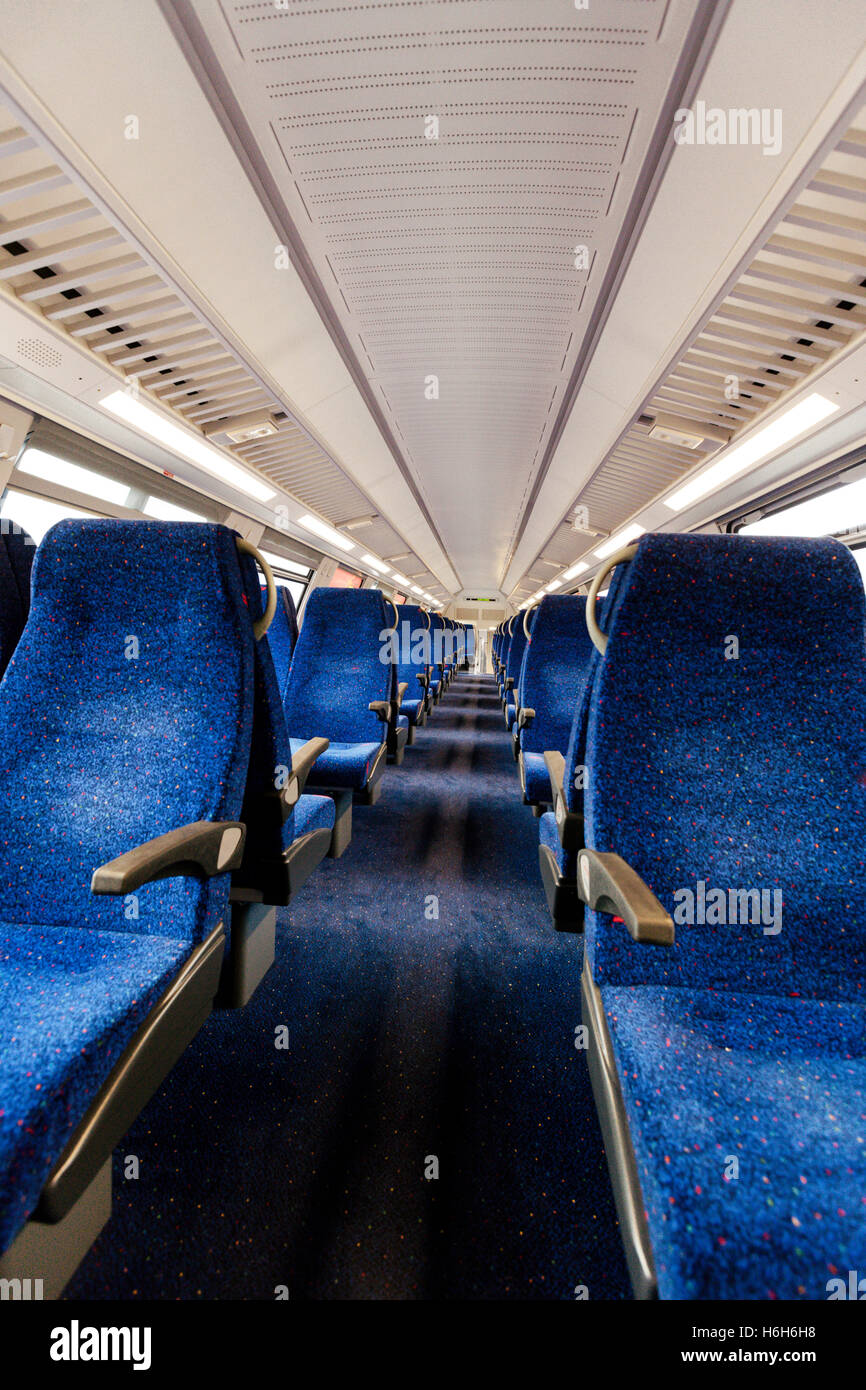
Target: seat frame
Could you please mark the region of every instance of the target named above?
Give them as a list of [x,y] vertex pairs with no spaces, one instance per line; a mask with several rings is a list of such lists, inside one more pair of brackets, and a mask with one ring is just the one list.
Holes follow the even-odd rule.
[[212,1011],[219,984],[226,943],[225,926],[221,921],[204,941],[196,946],[130,1041],[74,1131],[46,1181],[35,1211],[0,1259],[0,1277],[8,1279],[43,1279],[46,1297],[57,1299],[111,1214],[111,1153],[167,1076]]
[[658,1285],[643,1195],[611,1038],[606,1019],[600,992],[594,982],[589,965],[585,960],[581,978],[581,1013],[588,1036],[588,1064],[594,1099],[602,1133],[605,1153],[627,1264],[635,1298],[642,1301],[658,1299]]

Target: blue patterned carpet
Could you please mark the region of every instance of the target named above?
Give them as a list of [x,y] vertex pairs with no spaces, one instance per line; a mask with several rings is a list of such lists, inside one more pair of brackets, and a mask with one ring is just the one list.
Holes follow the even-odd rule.
[[[277,962],[245,1011],[214,1014],[115,1154],[115,1215],[68,1288],[66,1298],[273,1299],[279,1285],[294,1299],[573,1299],[576,1285],[585,1285],[591,1299],[628,1297],[629,1289],[585,1060],[573,1045],[580,1014],[581,939],[556,936],[549,923],[537,866],[537,823],[520,800],[517,773],[492,679],[462,675],[445,697],[399,768],[389,768],[379,805],[354,809],[354,842],[340,861],[325,861],[278,927]],[[141,1163],[138,1180],[124,1179],[123,1158],[134,1153]],[[288,1027],[289,1049],[275,1048],[276,1029]]]

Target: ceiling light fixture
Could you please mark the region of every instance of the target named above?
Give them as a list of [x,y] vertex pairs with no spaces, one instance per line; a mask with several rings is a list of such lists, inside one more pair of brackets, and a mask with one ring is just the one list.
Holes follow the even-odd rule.
[[604,559],[611,555],[621,548],[626,546],[645,533],[645,528],[636,523],[631,523],[613,536],[593,552],[598,559]]
[[99,400],[100,407],[148,437],[250,497],[263,502],[276,496],[274,489],[260,481],[202,438],[192,434],[125,390],[118,390]]
[[385,574],[389,574],[391,570],[381,560],[369,553],[366,553],[361,556],[361,563],[368,565],[380,573]]
[[347,552],[355,549],[355,543],[349,540],[327,522],[317,516],[308,513],[303,515],[298,519],[297,524],[338,548]]
[[818,393],[812,393],[730,450],[723,452],[710,468],[675,492],[664,504],[670,511],[677,512],[702,499],[708,494],[816,425],[838,410],[840,406]]
[[588,562],[578,561],[565,571],[561,578],[566,582],[575,578],[580,574],[586,572],[589,568]]

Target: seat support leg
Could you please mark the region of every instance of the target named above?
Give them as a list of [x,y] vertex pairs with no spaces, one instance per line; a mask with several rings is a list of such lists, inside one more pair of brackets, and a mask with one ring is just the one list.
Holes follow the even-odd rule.
[[330,858],[339,858],[349,846],[352,836],[352,817],[353,795],[351,789],[340,792],[332,792],[331,796],[334,801],[336,815],[330,847],[328,854]]
[[246,1004],[274,962],[275,950],[276,908],[260,903],[236,903],[232,904],[230,947],[223,971],[218,1001],[223,1007],[238,1008]]

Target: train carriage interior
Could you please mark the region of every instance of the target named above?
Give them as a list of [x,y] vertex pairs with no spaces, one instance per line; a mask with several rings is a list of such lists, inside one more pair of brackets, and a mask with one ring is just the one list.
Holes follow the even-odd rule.
[[0,0],[0,1300],[52,1302],[93,1320],[107,1304],[372,1301],[814,1304],[866,1297],[866,6],[848,0]]

